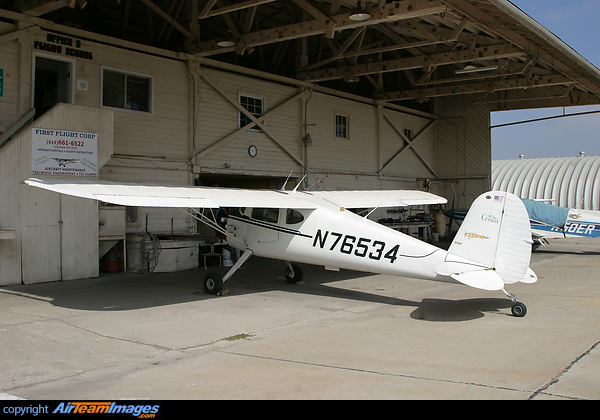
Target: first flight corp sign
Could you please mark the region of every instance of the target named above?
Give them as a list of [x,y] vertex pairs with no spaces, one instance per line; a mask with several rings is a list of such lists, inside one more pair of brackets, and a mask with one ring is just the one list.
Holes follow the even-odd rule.
[[32,128],[32,175],[60,175],[89,177],[90,176],[98,176],[97,134],[85,132]]

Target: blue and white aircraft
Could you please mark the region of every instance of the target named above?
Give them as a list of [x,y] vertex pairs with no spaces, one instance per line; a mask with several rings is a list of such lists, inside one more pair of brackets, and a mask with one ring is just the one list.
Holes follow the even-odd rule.
[[566,238],[589,237],[600,237],[600,212],[589,210],[582,210],[555,206],[538,201],[529,199],[522,199],[528,212],[530,219],[533,239],[541,243],[545,238]]

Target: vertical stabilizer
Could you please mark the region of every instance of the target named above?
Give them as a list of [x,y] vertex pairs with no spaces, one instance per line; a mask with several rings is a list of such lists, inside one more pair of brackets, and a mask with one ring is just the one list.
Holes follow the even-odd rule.
[[[532,279],[529,265],[531,254],[531,229],[527,211],[522,201],[514,195],[509,193],[492,191],[481,195],[473,203],[448,251],[446,262],[463,262],[467,260],[484,269],[492,269],[501,278],[503,283],[508,284]],[[459,281],[461,280],[453,275]]]

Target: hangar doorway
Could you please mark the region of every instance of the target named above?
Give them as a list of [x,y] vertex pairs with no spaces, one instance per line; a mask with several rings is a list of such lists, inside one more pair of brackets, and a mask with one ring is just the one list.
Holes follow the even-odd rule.
[[61,61],[39,56],[35,56],[34,81],[34,95],[35,119],[37,119],[51,108],[58,103],[71,103],[71,75],[72,71],[71,67],[72,63],[67,61]]

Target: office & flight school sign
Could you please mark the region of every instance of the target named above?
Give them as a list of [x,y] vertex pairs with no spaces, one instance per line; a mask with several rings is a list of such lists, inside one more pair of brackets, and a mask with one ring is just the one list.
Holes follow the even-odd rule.
[[46,42],[40,41],[34,41],[34,49],[49,52],[55,53],[72,57],[76,57],[89,60],[93,60],[93,56],[92,52],[81,49],[82,45],[81,41],[70,37],[67,37],[49,33],[46,36]]

